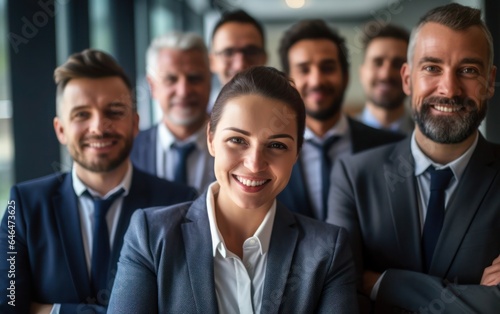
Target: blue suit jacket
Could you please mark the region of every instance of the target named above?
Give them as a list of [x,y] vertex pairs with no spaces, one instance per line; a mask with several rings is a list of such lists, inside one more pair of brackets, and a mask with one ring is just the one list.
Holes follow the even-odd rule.
[[[212,244],[207,210],[205,193],[194,202],[158,209],[138,210],[132,218],[120,258],[116,280],[108,309],[110,313],[218,313],[218,307],[215,289]],[[292,213],[278,203],[269,249],[263,295],[262,313],[357,313],[354,272],[351,254],[344,229]]]
[[[158,124],[148,129],[141,131],[135,138],[133,147],[130,156],[132,163],[138,168],[152,175],[157,175],[157,144]],[[199,192],[202,193],[209,184],[216,180],[213,170],[213,157],[208,157],[212,160],[208,163],[209,168],[204,176],[207,176],[202,184],[205,186],[200,187]]]
[[[87,310],[91,308],[98,312],[105,312],[104,307],[89,304],[96,302],[90,299],[90,285],[81,232],[77,197],[73,190],[71,173],[52,175],[16,185],[11,189],[11,199],[14,205],[8,208],[2,221],[0,235],[0,291],[0,313],[29,313],[30,302],[49,303],[61,303],[61,313],[74,313]],[[116,265],[123,242],[123,238],[133,212],[138,208],[143,207],[174,204],[194,199],[196,192],[191,188],[163,180],[134,169],[129,193],[124,199],[111,255],[109,286],[111,287],[116,271]],[[15,280],[15,308],[9,305],[6,290],[10,285],[10,280]],[[9,248],[8,238],[9,220],[15,222],[15,248]],[[10,265],[7,259],[11,256],[15,257],[15,278],[9,279],[7,275]],[[106,304],[109,299],[109,292],[102,294],[102,304]],[[15,212],[15,220],[9,219],[9,212]],[[18,252],[12,256],[6,252]]]
[[157,132],[158,126],[156,125],[148,129],[142,131],[135,137],[133,148],[130,155],[130,158],[134,165],[135,166],[145,172],[155,175],[157,171],[156,166],[156,152]]
[[[332,184],[329,202],[329,213],[327,221],[344,227],[348,230],[355,262],[358,272],[360,286],[363,270],[386,272],[380,285],[377,302],[390,305],[401,304],[400,300],[394,303],[391,297],[401,297],[402,288],[397,277],[406,271],[424,273],[421,243],[421,226],[418,204],[418,185],[414,172],[414,164],[409,138],[401,142],[358,154],[348,159],[341,158],[335,165],[332,174],[337,179]],[[500,252],[500,238],[499,234],[500,218],[500,145],[489,143],[480,134],[477,145],[446,210],[443,227],[438,240],[428,274],[461,285],[479,285],[484,269],[490,265]],[[413,294],[406,294],[407,306],[417,299]],[[420,285],[418,289],[427,292],[432,291],[432,286]],[[488,297],[485,293],[485,299],[477,299],[478,303],[487,302]],[[431,297],[426,304],[433,302]],[[393,313],[393,308],[386,311]],[[397,271],[397,276],[391,273]]]
[[[322,220],[326,218],[326,213],[321,217],[314,217],[312,204],[309,197],[308,188],[305,181],[301,159],[300,156],[293,168],[289,182],[285,189],[278,195],[278,199],[288,208],[294,212],[297,212],[310,217],[317,218]],[[405,136],[401,134],[373,128],[350,118],[348,120],[352,142],[352,154],[382,145],[402,140]]]

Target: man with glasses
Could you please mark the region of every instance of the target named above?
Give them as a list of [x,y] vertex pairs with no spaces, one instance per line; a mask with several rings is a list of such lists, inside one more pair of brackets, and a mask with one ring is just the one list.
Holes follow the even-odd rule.
[[267,55],[264,48],[264,33],[261,24],[243,10],[237,10],[223,15],[214,28],[212,35],[212,40],[210,56],[210,68],[212,72],[217,75],[221,85],[225,85],[234,75],[252,66],[264,65],[267,60]]

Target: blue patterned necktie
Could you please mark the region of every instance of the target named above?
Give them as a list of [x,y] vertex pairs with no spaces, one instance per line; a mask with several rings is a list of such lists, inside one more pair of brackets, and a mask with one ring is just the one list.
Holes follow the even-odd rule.
[[332,136],[327,139],[321,144],[319,144],[313,141],[309,141],[310,145],[311,144],[319,150],[321,158],[321,166],[322,188],[322,216],[317,218],[323,221],[326,217],[328,196],[330,183],[330,176],[332,165],[331,159],[328,154],[331,148],[340,138],[339,136]]
[[94,206],[94,218],[93,235],[91,261],[91,283],[92,295],[97,296],[100,290],[109,288],[105,285],[108,281],[108,270],[110,262],[110,240],[108,228],[106,220],[106,215],[112,203],[123,194],[125,190],[122,188],[107,198],[105,199],[93,198],[87,190],[86,194],[92,198]]
[[179,145],[175,143],[171,146],[176,152],[178,156],[178,162],[175,168],[174,177],[174,181],[186,184],[188,184],[187,179],[187,160],[190,154],[196,147],[195,143],[192,142],[185,145]]
[[431,166],[428,170],[431,175],[430,194],[425,222],[423,231],[422,240],[423,251],[425,267],[426,271],[428,271],[430,267],[434,251],[443,225],[445,213],[445,191],[448,186],[450,181],[453,176],[453,173],[449,167],[441,170],[435,170],[435,168]]

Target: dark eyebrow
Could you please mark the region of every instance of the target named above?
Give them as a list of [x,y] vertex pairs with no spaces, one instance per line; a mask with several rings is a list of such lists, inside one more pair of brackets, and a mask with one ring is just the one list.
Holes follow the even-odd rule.
[[424,57],[419,60],[419,64],[426,63],[424,62],[436,63],[440,64],[443,63],[443,60],[438,58],[432,57]]
[[482,67],[485,67],[484,63],[481,59],[477,58],[465,58],[461,60],[461,63],[470,64],[474,64],[478,65]]
[[228,130],[233,131],[244,134],[244,135],[249,136],[250,134],[250,132],[246,131],[233,127],[227,127],[229,128],[225,128],[224,130]]
[[[460,64],[474,64],[484,67],[484,63],[481,59],[477,58],[465,58],[460,61]],[[438,58],[432,57],[424,57],[420,59],[419,64],[426,63],[424,62],[436,63],[440,64],[443,63],[443,60]]]
[[287,134],[276,134],[274,135],[270,135],[268,139],[286,138],[290,138],[293,142],[294,140],[294,139],[291,135]]
[[[294,140],[294,139],[291,135],[287,134],[274,134],[270,136],[269,135],[268,139],[286,138],[290,138],[293,142]],[[251,135],[250,132],[233,127],[229,127],[222,130],[226,130],[233,131],[240,133],[244,135],[249,136]]]
[[82,105],[77,105],[72,107],[70,111],[70,112],[79,111],[77,110],[82,110],[86,109],[90,107],[90,105],[84,104],[80,104]]
[[108,107],[121,107],[125,108],[129,106],[128,105],[124,103],[119,101],[114,101],[116,102],[112,102],[108,104]]

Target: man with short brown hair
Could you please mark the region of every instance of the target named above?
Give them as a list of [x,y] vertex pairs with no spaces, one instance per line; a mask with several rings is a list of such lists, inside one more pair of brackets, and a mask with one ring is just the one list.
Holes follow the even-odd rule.
[[0,298],[0,313],[73,313],[82,312],[105,313],[109,299],[124,235],[133,212],[138,208],[173,204],[191,200],[196,196],[196,192],[189,187],[160,179],[142,172],[132,166],[129,157],[134,138],[138,131],[138,117],[134,103],[131,84],[123,70],[110,55],[100,51],[89,49],[70,56],[66,63],[57,68],[54,75],[57,86],[57,115],[53,121],[55,132],[60,143],[66,146],[74,162],[70,173],[58,173],[34,180],[17,184],[11,190],[11,200],[1,223],[0,238],[0,287],[2,291],[14,291],[14,295],[3,292]]

